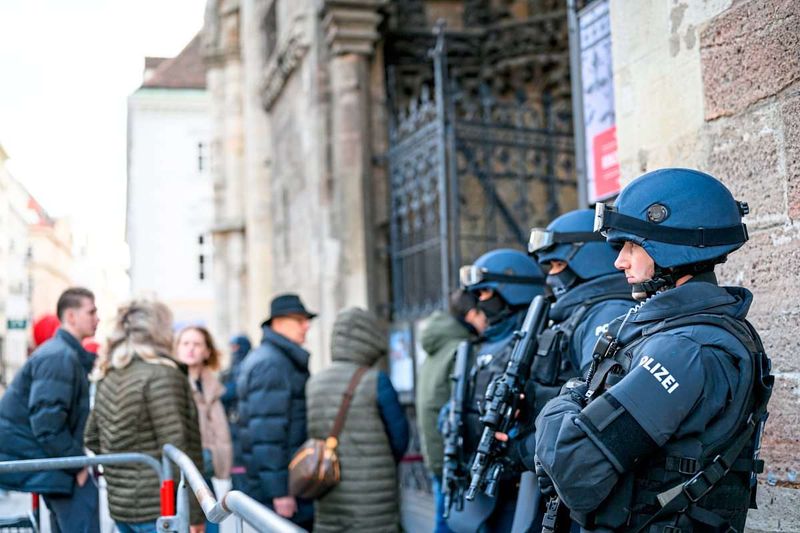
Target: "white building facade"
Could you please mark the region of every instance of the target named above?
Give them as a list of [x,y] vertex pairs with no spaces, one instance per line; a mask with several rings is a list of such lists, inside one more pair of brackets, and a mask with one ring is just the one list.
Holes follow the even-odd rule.
[[149,58],[143,84],[128,99],[128,167],[126,237],[130,252],[130,275],[131,291],[134,296],[152,296],[164,301],[173,311],[177,326],[192,324],[212,325],[211,245],[208,232],[213,218],[212,187],[209,156],[210,120],[208,95],[205,89],[205,70],[199,55],[198,42],[195,38],[176,58],[160,60]]

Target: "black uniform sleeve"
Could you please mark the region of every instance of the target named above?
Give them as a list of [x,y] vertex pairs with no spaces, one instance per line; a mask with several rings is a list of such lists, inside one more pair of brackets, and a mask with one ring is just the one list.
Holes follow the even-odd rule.
[[559,496],[571,510],[579,512],[589,512],[595,509],[608,495],[618,479],[619,474],[604,454],[575,422],[581,411],[581,407],[570,399],[569,395],[565,394],[553,399],[545,406],[537,419],[535,438],[536,454],[548,475],[553,481]]

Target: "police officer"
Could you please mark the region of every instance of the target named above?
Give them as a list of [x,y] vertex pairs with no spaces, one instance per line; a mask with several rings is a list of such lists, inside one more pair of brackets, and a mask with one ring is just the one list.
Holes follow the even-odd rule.
[[[488,384],[504,372],[513,346],[513,334],[521,325],[529,305],[535,296],[543,294],[545,277],[538,265],[522,252],[510,249],[498,249],[482,255],[474,264],[462,267],[459,274],[462,287],[478,296],[478,306],[486,315],[489,325],[471,351],[471,367],[464,411],[463,457],[470,459],[465,466],[467,472],[480,438],[483,427],[480,421],[480,407],[483,402]],[[458,532],[485,530],[494,531],[509,531],[513,520],[516,497],[518,474],[509,473],[500,481],[496,499],[480,494],[474,501],[465,501],[463,510],[451,509],[448,526]]]
[[772,380],[758,335],[744,319],[753,297],[747,289],[718,286],[713,268],[749,239],[741,217],[748,212],[717,179],[695,170],[672,168],[648,173],[635,180],[622,191],[613,208],[598,205],[598,225],[611,244],[621,248],[615,264],[625,275],[635,297],[643,301],[613,323],[594,348],[595,361],[588,381],[568,388],[545,406],[536,422],[535,444],[542,490],[553,487],[585,531],[636,531],[680,533],[704,531],[743,531],[747,510],[755,491],[755,475],[764,465],[756,456]]
[[[549,312],[553,325],[540,336],[538,354],[533,366],[533,380],[546,386],[563,382],[555,372],[559,366],[563,374],[567,362],[573,374],[585,371],[591,361],[591,351],[598,337],[606,331],[609,323],[632,307],[634,302],[624,275],[614,268],[616,252],[599,233],[593,232],[594,212],[588,209],[573,211],[560,216],[543,229],[534,228],[531,232],[529,251],[548,274],[546,280],[556,299]],[[535,403],[542,406],[545,395],[536,394]]]
[[[594,211],[586,209],[569,212],[560,216],[544,228],[535,228],[530,231],[529,252],[547,273],[546,282],[556,299],[549,312],[551,326],[540,335],[526,394],[530,411],[526,418],[532,420],[548,400],[556,396],[567,379],[586,372],[591,361],[591,351],[598,337],[605,333],[611,321],[629,310],[634,304],[625,276],[614,267],[616,252],[599,233],[594,232]],[[535,465],[533,451],[527,452],[525,442],[533,428],[522,425],[522,434],[512,442],[508,450],[509,460],[514,464],[522,463],[532,471]],[[534,481],[532,490],[521,489],[519,497],[520,504],[538,507],[536,501],[542,501],[536,491]],[[528,518],[537,532],[541,526],[542,510],[532,508],[533,518]],[[526,523],[522,514],[515,525]],[[507,440],[508,436],[497,434],[498,439]]]

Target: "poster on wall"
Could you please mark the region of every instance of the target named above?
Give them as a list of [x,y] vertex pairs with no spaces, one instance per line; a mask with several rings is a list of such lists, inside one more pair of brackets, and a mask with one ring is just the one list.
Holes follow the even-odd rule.
[[389,367],[390,379],[395,389],[399,393],[412,393],[414,386],[414,370],[412,329],[407,325],[400,325],[392,328],[389,334]]
[[609,0],[596,0],[578,13],[581,85],[585,155],[586,188],[588,204],[592,204],[615,195],[620,191],[620,170],[617,152],[615,109],[609,4]]

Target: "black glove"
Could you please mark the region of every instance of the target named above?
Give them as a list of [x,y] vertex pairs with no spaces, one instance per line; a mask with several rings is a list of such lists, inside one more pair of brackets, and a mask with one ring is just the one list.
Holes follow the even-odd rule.
[[524,448],[526,439],[533,431],[526,431],[508,441],[505,453],[503,458],[505,465],[505,470],[508,472],[513,472],[518,473],[527,470],[527,468],[523,460],[525,453]]
[[561,390],[561,395],[568,395],[569,399],[580,406],[582,409],[586,404],[586,394],[588,390],[588,383],[579,378],[572,378],[564,384]]
[[537,479],[541,494],[547,498],[556,496],[555,486],[552,480],[543,468],[537,456],[535,459],[535,472],[537,476]]

